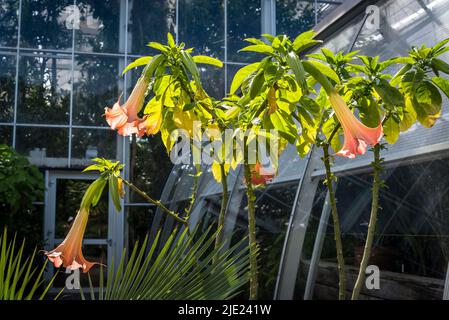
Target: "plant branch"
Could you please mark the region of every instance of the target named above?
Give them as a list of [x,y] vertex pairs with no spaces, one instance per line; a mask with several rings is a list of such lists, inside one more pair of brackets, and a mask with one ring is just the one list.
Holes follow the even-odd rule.
[[224,162],[220,163],[221,181],[223,191],[222,192],[222,198],[220,212],[218,220],[217,230],[218,230],[215,241],[215,250],[218,250],[222,244],[223,238],[225,219],[226,209],[228,201],[229,196],[228,195],[227,176]]
[[179,214],[178,214],[168,208],[158,200],[155,200],[148,195],[148,194],[141,190],[133,184],[126,180],[122,178],[124,184],[147,200],[149,202],[157,206],[164,212],[168,215],[175,219],[177,221],[185,225],[189,224],[188,223],[187,219],[180,218]]
[[189,205],[185,211],[185,215],[184,219],[187,220],[188,220],[191,212],[193,208],[194,203],[195,203],[198,190],[199,180],[199,174],[197,169],[196,171],[196,166],[194,166],[195,168],[195,173],[193,178],[194,178],[192,190],[192,195],[190,200]]
[[[326,172],[326,183],[329,194],[329,197],[331,205],[331,209],[333,221],[334,235],[337,257],[337,261],[339,277],[339,300],[344,300],[346,291],[346,279],[345,272],[344,268],[345,264],[342,246],[341,231],[338,212],[337,208],[337,204],[335,194],[333,187],[333,180],[334,176],[331,171],[331,164],[329,152],[329,142],[323,144],[323,149],[324,155],[322,159],[324,163]],[[334,130],[335,133],[338,129],[337,126]],[[331,137],[332,140],[332,134]]]
[[372,166],[374,170],[373,175],[372,200],[371,212],[363,256],[360,266],[358,275],[352,294],[351,300],[358,300],[366,275],[366,267],[368,266],[369,260],[371,256],[372,246],[377,221],[377,217],[379,206],[379,191],[381,184],[380,177],[380,173],[382,169],[381,164],[380,152],[381,148],[379,142],[374,148],[374,161],[372,162]]
[[[250,258],[250,300],[256,300],[258,293],[258,271],[257,256],[258,246],[256,236],[256,229],[255,206],[255,195],[253,185],[251,181],[251,172],[247,157],[245,157],[244,164],[244,174],[247,187],[246,189],[248,206],[248,230],[249,236]],[[243,154],[247,155],[248,149],[246,141],[248,139],[244,139],[245,146],[244,147],[245,153]]]

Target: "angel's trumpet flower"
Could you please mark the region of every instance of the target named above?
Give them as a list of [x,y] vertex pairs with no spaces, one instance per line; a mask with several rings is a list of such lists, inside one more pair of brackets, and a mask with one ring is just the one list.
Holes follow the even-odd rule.
[[144,135],[146,130],[146,117],[142,118],[138,118],[138,113],[142,108],[144,101],[146,92],[149,82],[145,77],[141,77],[137,82],[130,96],[123,106],[120,106],[119,100],[114,104],[112,108],[105,107],[105,118],[111,129],[118,129],[119,135],[128,136],[134,134],[140,137]]
[[257,162],[254,166],[251,171],[251,183],[254,185],[265,185],[266,183],[271,181],[275,175],[273,170],[264,168],[260,163],[261,162]]
[[374,146],[380,141],[383,135],[383,131],[381,122],[376,128],[371,128],[364,125],[358,120],[350,110],[341,96],[334,90],[329,93],[329,99],[335,113],[343,129],[344,135],[344,144],[341,150],[336,153],[336,155],[349,158],[355,158],[356,156],[365,154],[368,145]]
[[89,209],[83,208],[78,211],[77,215],[69,232],[63,242],[53,250],[45,253],[49,260],[58,268],[62,265],[65,268],[73,270],[81,268],[83,272],[88,272],[89,270],[95,263],[90,262],[85,259],[82,252],[82,244],[84,233],[87,224],[89,213]]

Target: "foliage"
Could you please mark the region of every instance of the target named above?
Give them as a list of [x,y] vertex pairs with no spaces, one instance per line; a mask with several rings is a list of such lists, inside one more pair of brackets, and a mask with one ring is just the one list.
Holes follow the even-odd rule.
[[[2,213],[0,216],[0,224],[9,227],[11,232],[16,232],[21,237],[27,237],[29,244],[33,247],[39,243],[41,238],[40,236],[41,232],[42,218],[36,211],[33,201],[43,201],[44,185],[44,181],[43,176],[36,166],[30,164],[26,157],[19,155],[11,148],[5,145],[0,145],[0,210]],[[24,251],[28,252],[30,248],[26,247]]]
[[[216,232],[211,232],[210,228],[200,235],[196,230],[190,233],[186,227],[183,231],[175,229],[158,252],[157,248],[161,241],[159,232],[153,243],[149,245],[146,237],[141,246],[136,244],[128,260],[126,260],[126,248],[117,267],[113,264],[108,267],[107,280],[104,279],[103,269],[101,269],[99,283],[94,285],[99,287],[99,293],[95,292],[94,286],[89,275],[89,289],[87,297],[93,300],[129,300],[186,299],[190,300],[217,299],[221,300],[230,299],[238,294],[240,289],[248,282],[248,269],[249,259],[248,250],[244,245],[245,239],[241,240],[231,248],[226,250],[213,249]],[[81,298],[86,299],[85,294],[81,288]]]
[[12,241],[8,241],[6,227],[3,233],[0,237],[0,300],[32,300],[40,290],[39,300],[43,299],[47,293],[52,283],[54,278],[50,280],[48,284],[45,284],[42,276],[46,266],[47,261],[40,267],[36,265],[35,255],[37,251],[34,251],[31,257],[25,258],[24,255],[25,239],[18,248],[16,241],[16,235]]

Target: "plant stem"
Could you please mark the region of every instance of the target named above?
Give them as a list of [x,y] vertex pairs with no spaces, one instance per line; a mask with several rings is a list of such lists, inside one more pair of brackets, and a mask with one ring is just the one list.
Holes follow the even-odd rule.
[[188,220],[191,212],[193,208],[193,206],[195,202],[198,189],[199,176],[198,171],[196,168],[196,166],[194,166],[195,168],[195,172],[192,190],[192,194],[189,205],[185,211],[185,215],[183,219]]
[[147,194],[143,191],[141,190],[130,182],[122,178],[124,184],[126,185],[144,198],[149,202],[157,206],[164,212],[173,218],[177,221],[185,225],[189,224],[188,223],[186,219],[181,218],[178,214],[173,211],[169,209],[158,200],[153,199]]
[[324,154],[323,161],[325,165],[326,175],[326,180],[327,188],[329,193],[329,197],[331,205],[331,210],[333,221],[334,235],[337,257],[337,262],[339,277],[339,300],[345,300],[346,287],[345,264],[342,246],[341,231],[338,212],[337,207],[335,192],[333,188],[333,175],[331,171],[331,164],[329,152],[329,143],[325,143],[323,146],[323,150]]
[[352,294],[351,300],[358,300],[360,293],[362,287],[364,283],[366,274],[366,268],[369,262],[371,255],[372,245],[377,221],[377,217],[379,205],[379,191],[381,182],[380,179],[380,173],[382,169],[381,164],[380,152],[381,148],[380,144],[377,144],[374,148],[374,160],[372,164],[374,170],[373,175],[372,200],[371,212],[363,256],[360,267],[358,275]]
[[224,162],[220,164],[221,178],[222,190],[223,188],[222,194],[222,198],[220,212],[218,220],[217,230],[218,230],[215,241],[215,250],[219,251],[218,250],[222,244],[223,238],[225,219],[226,209],[228,201],[228,195],[227,176]]
[[[258,290],[258,272],[257,257],[258,247],[256,237],[255,205],[255,196],[253,186],[251,182],[251,174],[250,167],[248,163],[247,157],[245,157],[244,170],[244,174],[247,187],[246,189],[248,206],[248,231],[249,235],[250,257],[250,300],[257,300]],[[245,148],[246,146],[246,140],[245,142]]]

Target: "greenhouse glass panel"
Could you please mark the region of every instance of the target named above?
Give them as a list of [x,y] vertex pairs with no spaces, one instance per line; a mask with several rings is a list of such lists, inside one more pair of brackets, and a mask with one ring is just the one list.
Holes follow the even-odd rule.
[[14,117],[15,74],[16,70],[16,60],[15,56],[7,55],[0,55],[0,122],[12,122]]
[[75,31],[75,51],[90,52],[102,52],[115,53],[119,52],[120,18],[120,0],[109,0],[103,1],[87,0],[77,1],[77,8],[80,19]]
[[22,0],[21,29],[21,47],[40,49],[48,49],[71,50],[74,30],[78,27],[79,23],[77,12],[77,7],[74,6],[74,0]]
[[0,9],[0,34],[2,35],[0,38],[0,46],[10,47],[14,47],[17,45],[18,23],[18,16],[19,0],[3,0]]
[[[121,91],[123,87],[123,79],[120,75],[118,58],[101,57],[88,55],[80,55],[75,57],[74,81],[73,90],[73,124],[77,125],[94,126],[109,126],[103,116],[105,107],[112,107],[120,97]],[[124,103],[122,97],[120,104]]]
[[69,125],[70,103],[71,77],[71,61],[66,57],[63,58],[58,55],[40,54],[36,56],[21,56],[19,63],[19,83],[17,121],[21,123],[56,124],[65,125]]

